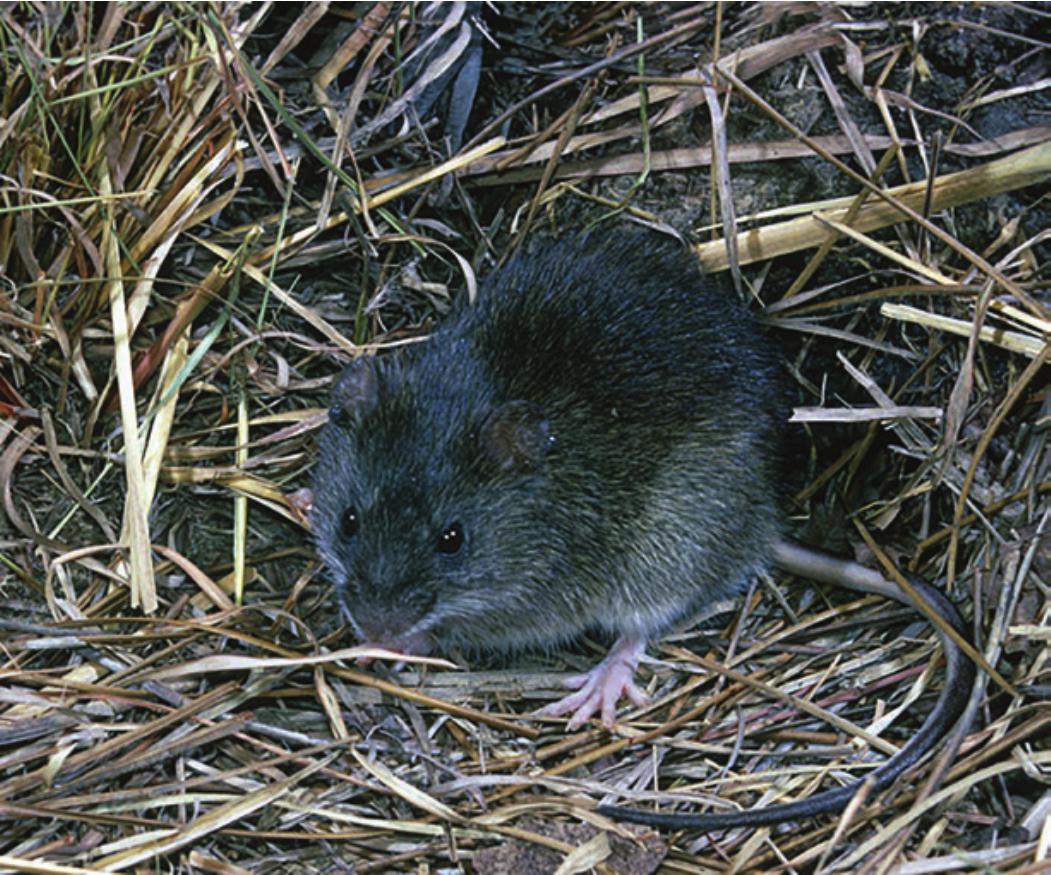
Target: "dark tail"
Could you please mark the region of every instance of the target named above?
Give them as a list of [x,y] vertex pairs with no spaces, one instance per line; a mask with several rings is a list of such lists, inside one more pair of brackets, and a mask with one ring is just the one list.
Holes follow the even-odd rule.
[[[884,789],[928,754],[956,722],[966,707],[975,676],[974,664],[948,635],[936,626],[946,661],[946,679],[941,695],[919,729],[903,749],[867,777],[847,786],[827,791],[797,802],[750,810],[710,814],[680,814],[658,813],[629,808],[599,806],[598,812],[614,819],[656,827],[710,831],[742,827],[756,827],[809,818],[842,810],[865,782],[870,782],[873,794]],[[911,599],[873,570],[782,541],[776,549],[775,562],[790,572],[862,591],[886,596],[911,606]],[[956,608],[942,592],[922,581],[910,577],[910,583],[931,609],[967,641],[969,637],[964,621]]]

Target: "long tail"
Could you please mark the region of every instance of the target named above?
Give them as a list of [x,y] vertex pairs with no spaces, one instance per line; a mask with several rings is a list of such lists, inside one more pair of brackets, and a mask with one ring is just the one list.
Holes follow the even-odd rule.
[[[881,791],[930,752],[955,723],[966,707],[975,676],[975,666],[948,634],[936,627],[946,661],[946,675],[943,689],[936,703],[912,739],[894,756],[864,779],[796,802],[750,810],[711,814],[671,814],[600,805],[597,812],[616,819],[660,828],[710,831],[740,827],[755,827],[802,819],[842,810],[865,782],[870,782],[873,792]],[[877,572],[853,562],[845,561],[782,540],[775,549],[774,563],[795,575],[889,598],[914,607],[909,596]],[[910,583],[931,609],[967,641],[969,637],[965,623],[954,605],[937,589],[918,579],[910,578]]]

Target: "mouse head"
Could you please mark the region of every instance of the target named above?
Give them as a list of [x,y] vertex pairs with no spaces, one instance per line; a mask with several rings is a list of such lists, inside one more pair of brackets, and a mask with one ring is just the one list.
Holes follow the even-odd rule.
[[440,367],[415,351],[400,359],[360,358],[343,373],[336,387],[328,425],[322,434],[311,519],[320,553],[333,580],[342,613],[363,640],[410,652],[426,652],[435,640],[471,646],[498,646],[517,613],[530,610],[530,582],[550,564],[536,534],[543,528],[548,456],[555,442],[542,409],[525,400],[493,402],[491,390],[470,376],[475,371],[465,359],[459,368]]

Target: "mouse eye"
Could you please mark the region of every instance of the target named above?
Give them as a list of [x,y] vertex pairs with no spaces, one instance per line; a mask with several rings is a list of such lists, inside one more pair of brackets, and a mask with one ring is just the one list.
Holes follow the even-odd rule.
[[358,531],[360,522],[358,512],[355,507],[351,506],[344,510],[340,518],[340,530],[342,535],[347,538],[353,537]]
[[437,552],[447,555],[454,555],[460,550],[464,542],[464,534],[462,526],[459,522],[454,522],[443,531],[439,537],[436,546]]

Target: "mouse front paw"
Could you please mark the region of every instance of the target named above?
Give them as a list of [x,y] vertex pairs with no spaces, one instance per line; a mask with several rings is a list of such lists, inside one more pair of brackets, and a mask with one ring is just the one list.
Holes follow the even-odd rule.
[[564,684],[577,691],[537,711],[538,716],[559,716],[573,712],[566,729],[573,731],[579,728],[599,711],[603,724],[609,726],[613,725],[617,705],[622,696],[626,696],[637,708],[648,704],[648,698],[635,683],[634,674],[645,647],[646,640],[631,636],[625,636],[618,639],[604,659],[589,672],[568,678]]

